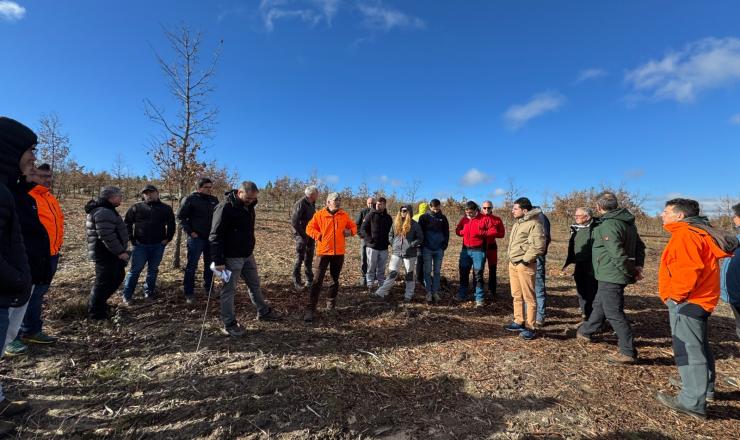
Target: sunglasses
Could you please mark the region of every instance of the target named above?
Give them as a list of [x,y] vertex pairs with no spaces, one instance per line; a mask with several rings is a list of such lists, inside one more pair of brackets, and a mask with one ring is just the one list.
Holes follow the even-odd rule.
[[487,207],[485,206],[481,208],[484,210],[492,210],[492,207]]

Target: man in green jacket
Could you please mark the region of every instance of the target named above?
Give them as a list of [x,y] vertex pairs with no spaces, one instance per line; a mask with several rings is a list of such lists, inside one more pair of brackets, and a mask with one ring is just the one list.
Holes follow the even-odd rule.
[[598,289],[593,305],[593,310],[588,320],[578,329],[577,338],[586,341],[591,341],[591,335],[600,329],[606,319],[618,336],[619,354],[607,357],[609,363],[629,364],[634,363],[637,355],[635,348],[631,326],[624,312],[624,290],[626,285],[635,283],[642,278],[642,268],[645,256],[645,246],[640,238],[635,225],[635,218],[627,209],[619,208],[617,196],[610,192],[604,192],[598,196],[596,203],[601,216],[599,225],[593,230],[592,261],[595,277],[598,283]]

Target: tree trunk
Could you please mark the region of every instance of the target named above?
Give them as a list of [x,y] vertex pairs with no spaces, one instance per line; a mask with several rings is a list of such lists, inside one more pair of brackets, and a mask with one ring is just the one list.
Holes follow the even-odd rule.
[[[180,258],[181,254],[182,232],[182,228],[178,227],[177,226],[175,242],[175,247],[173,261],[173,267],[177,269],[181,268],[181,263]],[[184,194],[184,186],[181,182],[178,189],[179,192],[178,197],[178,209],[181,202]]]

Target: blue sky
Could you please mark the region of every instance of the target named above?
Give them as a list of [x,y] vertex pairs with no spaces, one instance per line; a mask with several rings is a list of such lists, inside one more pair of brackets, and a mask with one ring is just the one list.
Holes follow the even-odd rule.
[[274,0],[250,1],[131,1],[125,2],[0,0],[0,82],[3,86],[0,112],[36,127],[41,113],[55,111],[72,139],[74,158],[90,169],[107,170],[120,152],[132,173],[145,174],[153,169],[146,153],[151,137],[160,133],[143,113],[145,97],[174,112],[151,48],[170,54],[160,28],[185,23],[204,32],[207,52],[224,40],[211,103],[219,109],[218,125],[205,153],[259,184],[283,175],[307,178],[314,170],[335,188],[356,187],[362,182],[402,194],[408,182],[421,181],[420,197],[466,196],[479,200],[489,196],[499,203],[510,178],[536,202],[550,194],[605,184],[623,185],[648,196],[651,204],[679,194],[698,198],[709,205],[722,195],[740,196],[736,180],[740,149],[740,3],[733,1],[690,2],[648,1],[599,2],[587,1]]

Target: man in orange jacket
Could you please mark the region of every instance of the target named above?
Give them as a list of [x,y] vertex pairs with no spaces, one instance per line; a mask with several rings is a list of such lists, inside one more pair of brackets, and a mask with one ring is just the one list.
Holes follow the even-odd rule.
[[28,193],[35,199],[39,218],[48,235],[50,247],[50,269],[49,284],[38,284],[34,286],[18,337],[22,343],[45,344],[55,343],[56,338],[45,334],[42,330],[42,310],[44,294],[49,290],[51,282],[57,269],[59,254],[64,238],[64,217],[59,202],[50,191],[52,179],[52,171],[49,164],[42,164],[27,178],[36,184]]
[[306,234],[316,241],[316,249],[318,270],[310,290],[309,300],[304,318],[304,322],[312,322],[315,318],[318,299],[328,267],[332,281],[329,287],[327,303],[327,309],[331,310],[335,308],[339,285],[339,276],[344,262],[345,246],[345,237],[354,236],[357,232],[357,226],[345,211],[341,209],[341,198],[338,193],[334,192],[327,195],[326,208],[316,212],[306,227]]
[[668,201],[662,214],[664,228],[672,235],[662,254],[659,271],[659,296],[668,308],[675,360],[680,374],[680,381],[672,378],[671,383],[681,387],[680,393],[676,397],[659,391],[656,398],[662,404],[674,410],[701,419],[706,419],[706,401],[714,399],[714,362],[707,336],[707,320],[717,304],[720,292],[719,259],[728,256],[738,243],[735,237],[717,230],[710,226],[706,218],[699,216],[700,209],[697,201],[679,198]]

